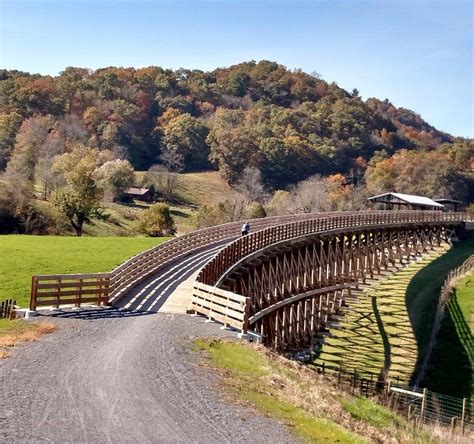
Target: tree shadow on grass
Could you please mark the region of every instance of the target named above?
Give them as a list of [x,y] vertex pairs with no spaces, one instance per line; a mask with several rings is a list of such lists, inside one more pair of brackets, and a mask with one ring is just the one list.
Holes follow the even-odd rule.
[[473,361],[474,347],[472,333],[459,307],[456,295],[455,293],[450,302],[439,332],[438,341],[430,361],[430,367],[426,377],[425,382],[429,389],[436,392],[460,398],[472,397],[473,391]]
[[[436,313],[441,287],[450,270],[462,264],[474,251],[474,233],[469,233],[465,240],[454,245],[452,249],[427,265],[415,275],[408,286],[406,294],[406,305],[418,348],[418,361],[412,378],[414,382],[424,360]],[[472,366],[456,329],[456,320],[461,325],[459,318],[462,314],[456,301],[453,301],[454,312],[447,313],[443,322],[443,326],[438,334],[438,345],[434,351],[430,366],[435,368],[430,370],[429,375],[425,378],[425,382],[431,390],[455,396],[461,393],[470,393],[470,389],[466,392],[466,387],[470,387],[472,378]],[[451,378],[458,381],[454,386],[447,380]],[[455,366],[450,365],[450,362],[458,362]],[[468,327],[466,322],[463,318],[463,323]],[[441,387],[445,387],[441,392]],[[453,392],[449,392],[452,388]]]
[[181,217],[186,219],[191,217],[191,215],[182,211],[174,209],[171,209],[170,212],[173,216]]

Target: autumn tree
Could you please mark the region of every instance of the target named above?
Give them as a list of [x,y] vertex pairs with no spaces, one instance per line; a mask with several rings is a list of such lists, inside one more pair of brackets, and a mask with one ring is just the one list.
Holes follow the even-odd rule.
[[167,205],[162,203],[156,203],[140,213],[138,220],[136,223],[135,230],[139,233],[151,237],[156,237],[175,234],[176,230],[175,223]]
[[199,120],[193,117],[189,114],[181,114],[170,120],[163,129],[164,135],[162,141],[162,155],[168,156],[172,155],[181,157],[186,171],[195,170],[199,170],[208,167],[209,163],[208,159],[209,155],[209,149],[206,143],[206,138],[208,134],[208,128]]
[[94,177],[97,169],[103,164],[112,158],[110,151],[100,151],[94,148],[76,145],[70,153],[66,153],[56,158],[53,167],[56,173],[61,175],[64,180],[64,186],[57,191],[53,199],[54,204],[68,219],[77,236],[81,236],[83,232],[83,224],[92,218],[101,216],[100,201],[102,194],[102,190],[98,185]]
[[127,160],[115,159],[106,162],[94,171],[94,177],[104,190],[106,194],[109,194],[113,200],[117,200],[121,198],[125,190],[134,184],[135,174],[133,167]]
[[4,170],[9,159],[11,155],[15,141],[15,137],[18,130],[22,121],[22,117],[19,113],[15,112],[5,112],[0,114],[0,171]]

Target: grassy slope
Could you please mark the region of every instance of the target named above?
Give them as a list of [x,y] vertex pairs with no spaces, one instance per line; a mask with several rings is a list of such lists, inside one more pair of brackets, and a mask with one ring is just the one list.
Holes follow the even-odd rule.
[[[200,206],[207,204],[211,204],[222,201],[231,196],[233,192],[229,185],[221,178],[218,172],[213,171],[209,172],[189,173],[179,174],[176,182],[175,197],[170,206],[171,211],[176,223],[179,235],[193,230],[193,221],[192,217]],[[142,210],[147,208],[151,205],[144,202],[136,201],[130,204],[122,203],[103,202],[101,205],[104,210],[105,220],[94,219],[84,225],[84,234],[92,236],[133,236],[132,225]],[[56,234],[68,234],[73,235],[74,233],[67,220],[50,202],[39,199],[34,201],[34,206],[51,220],[55,220],[60,228]],[[140,184],[146,172],[136,172],[136,183]]]
[[[421,265],[413,264],[395,275],[383,281],[380,285],[367,293],[367,298],[362,300],[355,312],[347,315],[344,324],[346,331],[334,331],[335,338],[328,339],[320,357],[324,361],[334,363],[342,362],[343,366],[358,369],[360,373],[371,372],[377,375],[389,368],[388,379],[399,378],[407,383],[422,359],[423,351],[428,343],[435,314],[440,288],[448,272],[462,263],[469,255],[474,253],[474,232],[468,238],[455,244],[451,250],[432,261],[426,261]],[[470,392],[472,384],[472,366],[467,358],[466,348],[460,341],[455,324],[450,317],[444,322],[453,324],[443,327],[439,337],[445,337],[446,343],[440,343],[439,349],[443,350],[444,357],[436,365],[438,370],[436,375],[432,374],[427,384],[431,390],[456,396]],[[468,310],[467,301],[464,305],[464,310]],[[446,385],[446,379],[452,383]],[[457,377],[449,378],[449,374]]]
[[356,369],[361,374],[371,373],[375,379],[380,376],[387,380],[399,380],[408,384],[416,366],[418,353],[416,339],[410,321],[410,317],[405,303],[405,299],[408,286],[417,273],[443,253],[444,249],[440,250],[435,253],[425,257],[420,261],[408,265],[392,275],[382,279],[364,292],[359,303],[355,304],[346,315],[342,324],[343,330],[333,330],[334,338],[327,338],[318,361],[323,361],[334,366],[340,364],[348,370]]
[[[208,172],[184,173],[178,175],[175,190],[175,195],[176,201],[170,207],[178,229],[178,233],[186,233],[193,229],[192,222],[192,218],[195,213],[196,209],[203,205],[208,205],[223,201],[231,196],[233,192],[231,188],[221,177],[217,171],[210,171]],[[143,179],[145,172],[137,172],[136,175],[138,184]]]
[[409,425],[404,420],[383,407],[367,399],[349,395],[336,390],[320,375],[309,369],[263,350],[246,344],[227,341],[210,341],[196,340],[198,348],[205,351],[213,367],[219,369],[224,378],[223,382],[226,390],[238,400],[249,404],[265,414],[281,421],[298,437],[307,442],[323,443],[354,443],[375,441],[380,442],[387,442],[394,436],[404,442],[430,442],[429,436],[423,434],[413,435]]
[[473,375],[474,357],[474,343],[473,339],[474,321],[474,272],[458,281],[438,336],[438,340],[431,363],[431,370],[427,376],[427,385],[432,390],[461,398],[462,397],[474,397],[474,379]]
[[167,238],[144,238],[106,237],[100,238],[85,237],[31,236],[9,235],[0,237],[0,299],[13,298],[17,300],[17,305],[28,306],[31,281],[31,275],[36,274],[53,274],[87,272],[99,272],[108,271],[128,258],[164,241]]

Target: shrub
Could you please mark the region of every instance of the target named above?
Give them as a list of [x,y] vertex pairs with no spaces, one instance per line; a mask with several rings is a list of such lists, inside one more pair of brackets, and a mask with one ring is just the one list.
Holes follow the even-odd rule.
[[151,206],[146,210],[141,213],[135,226],[135,230],[139,233],[151,237],[157,237],[167,235],[172,235],[176,233],[175,223],[170,213],[169,208],[166,204],[158,203]]

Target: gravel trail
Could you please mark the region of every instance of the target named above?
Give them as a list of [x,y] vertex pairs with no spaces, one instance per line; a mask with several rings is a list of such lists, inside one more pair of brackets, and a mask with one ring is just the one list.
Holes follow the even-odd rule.
[[248,408],[230,403],[219,394],[215,386],[216,376],[212,371],[199,365],[199,357],[192,349],[192,337],[231,334],[220,330],[218,324],[204,323],[204,318],[162,313],[142,314],[111,309],[75,313],[76,318],[53,318],[59,328],[57,332],[46,336],[39,342],[21,345],[14,349],[11,357],[0,361],[1,394],[0,401],[0,442],[113,443],[196,442],[200,443],[223,442],[270,442],[295,442],[278,422],[258,415]]

